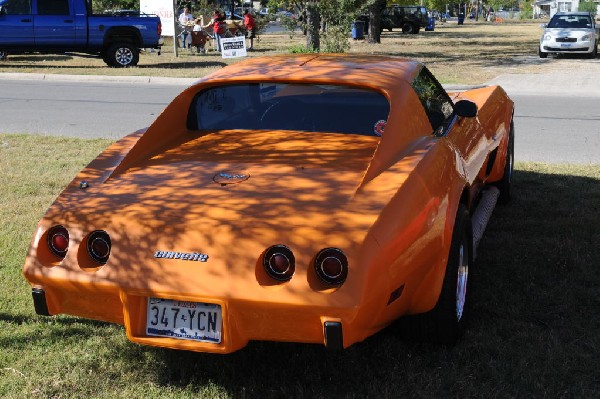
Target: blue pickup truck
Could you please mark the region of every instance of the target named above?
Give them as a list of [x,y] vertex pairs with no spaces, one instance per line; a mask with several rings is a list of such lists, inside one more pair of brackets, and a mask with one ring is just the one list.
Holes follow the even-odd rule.
[[135,13],[117,13],[93,14],[90,0],[0,0],[0,59],[5,59],[8,53],[42,52],[47,53],[78,52],[92,54],[97,54],[103,58],[107,65],[115,67],[126,67],[138,65],[140,48],[160,49],[162,42],[160,17]]

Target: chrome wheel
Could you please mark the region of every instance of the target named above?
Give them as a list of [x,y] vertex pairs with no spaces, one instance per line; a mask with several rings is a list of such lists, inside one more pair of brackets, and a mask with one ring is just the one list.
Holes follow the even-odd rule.
[[456,293],[456,312],[457,320],[461,320],[463,313],[466,300],[467,289],[468,275],[468,260],[469,258],[468,253],[468,249],[463,242],[459,248],[459,252]]
[[115,55],[115,59],[118,64],[122,66],[126,66],[131,65],[134,58],[133,52],[129,48],[125,47],[121,47],[116,50]]

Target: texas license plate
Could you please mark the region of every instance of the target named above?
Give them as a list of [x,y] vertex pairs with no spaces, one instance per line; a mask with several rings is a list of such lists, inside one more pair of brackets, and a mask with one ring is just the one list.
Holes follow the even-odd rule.
[[146,334],[152,336],[157,336],[199,341],[200,342],[220,343],[222,330],[222,314],[220,305],[214,304],[193,302],[156,298],[148,298],[146,329]]

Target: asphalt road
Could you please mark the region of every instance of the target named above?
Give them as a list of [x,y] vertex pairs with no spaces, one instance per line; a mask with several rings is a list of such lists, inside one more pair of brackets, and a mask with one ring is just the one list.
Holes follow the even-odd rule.
[[141,83],[100,81],[91,82],[40,80],[0,80],[0,106],[1,112],[0,133],[26,133],[69,136],[86,138],[103,137],[116,139],[136,130],[148,126],[174,97],[183,90],[185,84],[145,84]]
[[[87,138],[96,137],[118,138],[138,129],[148,126],[174,97],[190,84],[192,80],[164,80],[157,83],[147,83],[92,81],[69,81],[0,79],[1,133],[26,133],[71,136]],[[542,97],[535,88],[527,91],[527,86],[511,76],[504,81],[507,91],[516,104],[515,119],[516,139],[515,156],[517,161],[536,161],[554,163],[600,163],[600,108],[598,104],[599,97],[583,97],[580,92],[572,95],[562,89],[546,90]],[[502,79],[493,83],[503,84]]]

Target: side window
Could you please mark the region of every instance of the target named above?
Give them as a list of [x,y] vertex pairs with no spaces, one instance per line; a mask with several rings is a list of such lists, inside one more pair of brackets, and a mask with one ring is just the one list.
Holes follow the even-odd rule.
[[424,66],[420,73],[411,84],[418,96],[432,126],[434,134],[440,136],[445,134],[453,118],[454,111],[452,101],[443,88]]
[[69,0],[38,0],[38,15],[69,15]]
[[31,4],[30,0],[8,0],[2,4],[2,14],[9,15],[27,15],[31,14]]

